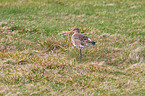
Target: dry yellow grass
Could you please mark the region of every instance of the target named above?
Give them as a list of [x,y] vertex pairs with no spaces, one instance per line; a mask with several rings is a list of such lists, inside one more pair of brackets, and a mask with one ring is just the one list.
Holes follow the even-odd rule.
[[[145,29],[145,25],[144,18],[145,14],[144,10],[145,8],[143,0],[72,0],[0,0],[0,74],[0,96],[16,96],[23,95],[21,96],[42,95],[47,96],[52,95],[57,96],[64,95],[69,96],[82,95],[89,96],[87,95],[99,96],[97,95],[106,96],[129,96],[145,96]],[[56,33],[69,30],[74,27],[80,27],[83,32],[96,42],[96,45],[87,49],[83,49],[82,63],[79,62],[79,50],[72,46],[70,39],[71,35],[61,36]]]
[[[1,39],[10,45],[5,45],[5,43],[1,42],[0,63],[0,73],[1,71],[0,80],[1,83],[0,88],[0,94],[15,95],[23,95],[21,94],[30,95],[46,94],[49,95],[64,95],[62,94],[71,95],[75,95],[79,94],[86,95],[98,95],[125,94],[139,94],[138,91],[144,92],[144,76],[145,72],[144,68],[145,68],[144,64],[145,50],[144,42],[142,42],[145,38],[131,38],[124,35],[116,34],[102,33],[95,29],[87,29],[87,35],[97,42],[95,46],[91,48],[83,50],[83,62],[81,63],[78,62],[79,54],[78,49],[73,47],[70,41],[70,35],[62,37],[57,38],[53,36],[44,40],[43,39],[38,41],[37,45],[34,45],[37,43],[31,43],[31,41],[28,41],[30,45],[24,50],[20,49],[14,50],[15,49],[9,46],[14,44],[16,47],[17,44],[22,46],[26,39],[20,37],[25,34],[19,32],[19,30],[16,30],[10,33],[8,29],[5,29],[6,32],[4,33],[7,38]],[[30,46],[38,46],[35,48],[38,50],[33,50]],[[17,32],[16,37],[12,37],[15,31]],[[14,40],[19,37],[19,41]],[[26,34],[31,36],[29,32]],[[15,42],[23,42],[18,44]]]

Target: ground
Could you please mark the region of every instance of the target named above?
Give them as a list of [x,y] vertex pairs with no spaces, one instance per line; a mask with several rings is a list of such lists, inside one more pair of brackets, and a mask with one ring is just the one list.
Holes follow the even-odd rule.
[[[145,9],[145,2],[142,0],[78,0],[80,1],[72,0],[5,0],[1,0],[0,3],[0,64],[0,96],[35,95],[53,95],[57,96],[60,95],[72,96],[77,95],[88,95],[115,96],[121,95],[145,96],[145,23]],[[72,34],[60,35],[63,31],[68,31],[73,29],[75,27],[79,27],[82,33],[84,33],[96,43],[96,45],[82,50],[82,62],[79,62],[79,50],[73,46],[70,39]]]

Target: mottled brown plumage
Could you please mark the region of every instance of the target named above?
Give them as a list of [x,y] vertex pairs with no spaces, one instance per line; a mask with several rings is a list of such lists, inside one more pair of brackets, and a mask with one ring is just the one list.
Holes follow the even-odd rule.
[[80,51],[80,63],[81,61],[81,57],[82,53],[81,55],[81,49],[88,47],[92,45],[95,45],[95,42],[90,39],[85,35],[81,33],[80,34],[79,27],[78,29],[77,27],[73,29],[73,31],[66,32],[69,33],[74,32],[74,33],[71,38],[73,45],[79,49]]
[[74,31],[74,33],[71,38],[73,45],[78,48],[81,49],[88,47],[92,45],[95,45],[95,42],[90,39],[85,35],[81,33],[80,32],[78,28],[74,28],[73,33]]

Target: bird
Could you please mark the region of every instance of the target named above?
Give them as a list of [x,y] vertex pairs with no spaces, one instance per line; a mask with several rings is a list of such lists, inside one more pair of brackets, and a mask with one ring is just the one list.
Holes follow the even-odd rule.
[[80,53],[80,61],[81,63],[82,54],[81,49],[89,47],[92,45],[95,45],[96,42],[92,41],[89,37],[88,39],[88,36],[84,35],[86,34],[80,33],[80,31],[78,27],[76,27],[71,31],[69,31],[65,33],[70,33],[74,32],[74,33],[71,37],[72,44],[77,48],[79,49]]

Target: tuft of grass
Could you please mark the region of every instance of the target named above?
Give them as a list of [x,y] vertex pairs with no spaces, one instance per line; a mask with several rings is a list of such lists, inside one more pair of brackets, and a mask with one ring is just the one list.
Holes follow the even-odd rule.
[[65,38],[61,37],[57,38],[52,35],[52,37],[46,38],[46,39],[42,41],[42,40],[38,42],[39,46],[43,49],[50,51],[56,50],[60,49],[64,51],[67,50],[68,46],[69,48],[70,43],[70,39]]

